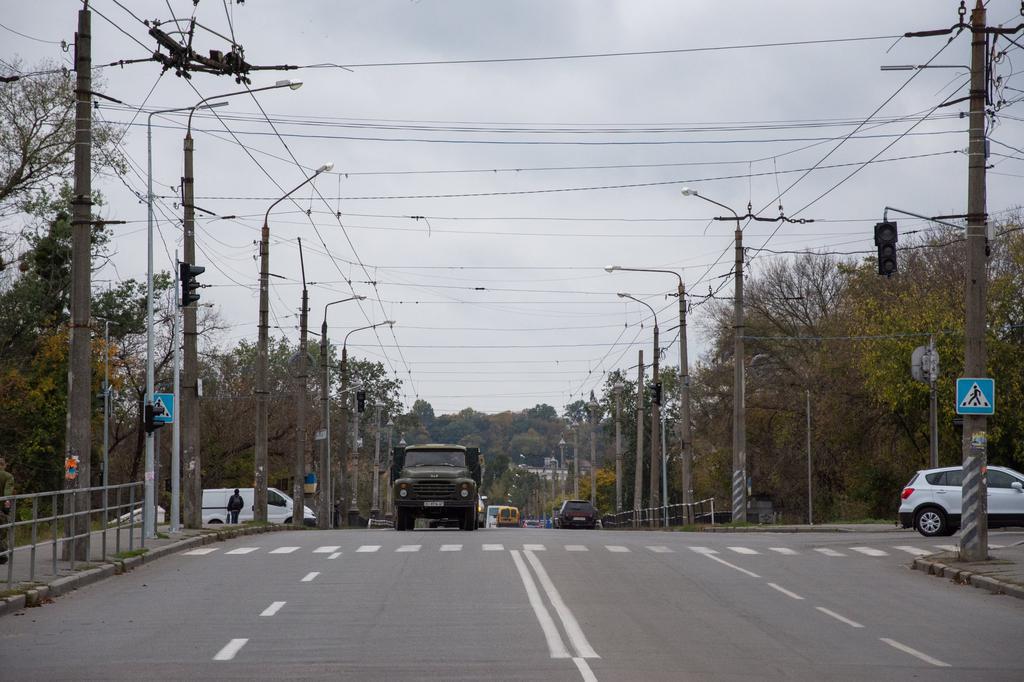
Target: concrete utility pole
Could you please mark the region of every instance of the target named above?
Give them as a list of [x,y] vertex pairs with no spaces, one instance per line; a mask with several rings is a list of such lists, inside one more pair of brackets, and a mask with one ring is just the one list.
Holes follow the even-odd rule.
[[261,232],[260,251],[260,280],[257,358],[255,384],[255,393],[257,412],[257,418],[254,453],[254,520],[265,523],[267,519],[268,433],[268,404],[267,375],[268,353],[269,267],[269,215],[275,206],[323,172],[333,168],[333,163],[326,163],[301,183],[272,203],[266,212]]
[[[91,484],[91,409],[92,397],[91,374],[91,330],[89,326],[91,301],[91,128],[91,14],[86,6],[78,12],[78,30],[75,37],[76,107],[74,159],[74,195],[72,199],[72,261],[71,322],[69,332],[68,405],[66,436],[66,449],[69,459],[77,457],[78,477],[64,482],[67,488],[88,488]],[[75,560],[87,561],[88,537],[80,537],[69,545]],[[75,535],[88,534],[90,530],[89,515],[84,513],[68,523]],[[75,510],[88,510],[89,494],[75,494]],[[151,455],[151,440],[147,438],[147,453]],[[148,400],[153,395],[149,386]]]
[[622,509],[622,477],[623,455],[621,435],[621,397],[624,384],[618,380],[613,385],[613,389],[615,400],[615,456],[616,478],[616,496],[615,509],[617,514],[621,513]]
[[[972,46],[971,55],[968,199],[966,284],[965,377],[985,378],[987,361],[985,339],[987,280],[987,225],[985,108],[988,79],[986,59],[986,10],[981,0],[977,1],[971,15]],[[963,471],[962,498],[963,502],[960,547],[960,558],[965,561],[982,561],[988,558],[987,485],[985,475],[987,460],[986,416],[965,414],[963,418],[962,445]]]
[[643,305],[650,311],[654,320],[653,338],[654,348],[652,366],[655,393],[652,399],[651,422],[650,432],[651,436],[651,463],[649,500],[651,508],[658,508],[659,504],[659,475],[662,464],[660,460],[660,422],[659,371],[659,358],[660,354],[659,341],[659,328],[656,313],[652,307],[644,301],[628,293],[617,293],[618,297],[627,298]]
[[642,508],[642,484],[643,474],[642,470],[643,438],[643,414],[644,378],[643,352],[641,348],[638,352],[638,373],[636,410],[637,414],[636,437],[636,456],[634,474],[634,497],[633,501],[634,519],[634,527],[638,527],[640,520],[640,512]]
[[563,436],[558,443],[560,450],[559,473],[559,487],[561,496],[564,498],[565,494],[566,480],[566,475],[564,457],[566,443]]
[[[177,532],[181,530],[180,458],[181,448],[181,419],[175,418],[172,427],[171,461],[170,465],[171,495],[169,528],[170,532]],[[181,314],[179,309],[180,299],[178,257],[177,250],[175,256],[176,264],[174,270],[174,304],[172,308],[173,321],[172,328],[173,363],[173,392],[176,400],[180,400],[181,390],[181,344],[179,340],[181,332],[180,324]]]
[[574,471],[573,494],[573,499],[579,499],[579,458],[578,454],[579,438],[579,425],[573,429],[573,451]]
[[811,446],[811,406],[810,393],[809,389],[805,389],[806,395],[806,418],[807,424],[806,428],[807,448],[807,479],[808,501],[808,524],[813,526],[813,509],[812,486],[812,469]]
[[308,381],[307,366],[308,308],[308,292],[305,278],[303,253],[301,243],[301,238],[297,238],[300,258],[300,270],[303,284],[300,313],[300,336],[295,378],[296,422],[295,440],[296,446],[294,466],[293,499],[294,503],[292,521],[294,527],[301,528],[304,524],[304,480],[307,467],[306,434],[306,421]]
[[590,502],[596,508],[597,497],[596,496],[596,432],[599,421],[599,405],[596,400],[593,391],[591,391],[589,407],[591,415],[590,442]]
[[339,514],[338,525],[348,524],[347,520],[343,521],[341,510],[344,505],[346,476],[350,450],[349,434],[350,430],[349,402],[350,396],[347,366],[347,346],[343,343],[340,365],[340,419],[339,444],[340,450],[335,467],[338,472],[337,480],[335,481],[336,499],[339,505]]
[[359,522],[358,487],[360,475],[361,455],[360,420],[360,414],[357,404],[357,409],[352,412],[353,425],[352,436],[353,470],[350,479],[351,492],[349,514],[349,526],[357,526]]
[[929,418],[930,468],[938,468],[938,418],[937,389],[938,359],[934,333],[929,338],[929,351],[928,355],[929,367],[928,377],[929,387]]

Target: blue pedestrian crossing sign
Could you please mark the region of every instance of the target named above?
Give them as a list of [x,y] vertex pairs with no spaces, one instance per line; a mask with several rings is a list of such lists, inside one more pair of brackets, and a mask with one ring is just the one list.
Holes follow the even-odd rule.
[[172,393],[154,393],[153,398],[154,416],[153,421],[157,423],[162,423],[166,424],[174,422],[175,408],[175,395]]
[[958,378],[956,385],[956,413],[971,415],[994,415],[995,397],[994,379],[988,378]]

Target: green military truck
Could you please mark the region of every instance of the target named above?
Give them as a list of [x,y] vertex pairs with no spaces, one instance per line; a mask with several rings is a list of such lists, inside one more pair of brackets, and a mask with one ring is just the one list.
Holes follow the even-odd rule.
[[478,494],[481,477],[479,449],[455,445],[429,444],[393,448],[391,479],[396,516],[394,526],[397,531],[414,530],[417,518],[429,518],[431,526],[454,525],[469,531],[478,529]]

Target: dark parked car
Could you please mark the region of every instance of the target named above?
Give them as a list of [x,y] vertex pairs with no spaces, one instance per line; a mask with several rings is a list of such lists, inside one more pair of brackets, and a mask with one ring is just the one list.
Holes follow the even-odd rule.
[[558,512],[558,528],[583,528],[596,529],[598,520],[598,514],[596,509],[589,501],[581,500],[565,500]]

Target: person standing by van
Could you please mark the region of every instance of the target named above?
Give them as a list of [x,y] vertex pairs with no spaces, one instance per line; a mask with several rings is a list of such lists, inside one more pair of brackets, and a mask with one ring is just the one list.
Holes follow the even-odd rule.
[[227,508],[230,514],[230,523],[237,524],[240,512],[244,506],[244,502],[242,497],[240,494],[239,489],[235,489],[233,494],[228,501]]

